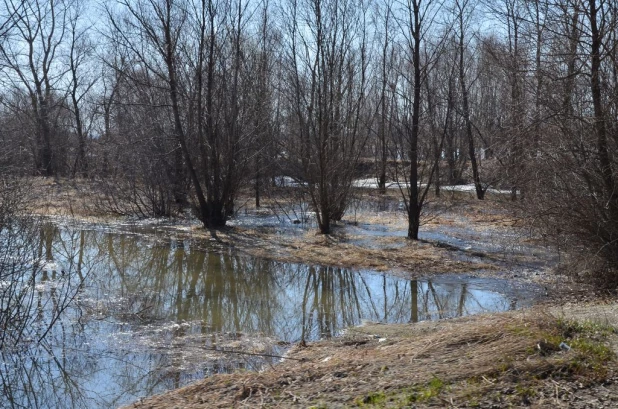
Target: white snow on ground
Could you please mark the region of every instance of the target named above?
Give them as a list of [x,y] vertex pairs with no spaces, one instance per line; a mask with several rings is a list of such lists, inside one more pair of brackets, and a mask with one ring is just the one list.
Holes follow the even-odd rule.
[[[359,188],[373,188],[378,189],[378,181],[374,178],[369,178],[367,179],[358,179],[352,182],[352,186]],[[399,187],[404,188],[408,187],[410,185],[406,182],[402,182],[388,181],[386,184],[386,188],[391,189],[399,189]]]
[[[375,178],[369,178],[367,179],[358,179],[352,182],[353,187],[361,188],[378,189],[378,183]],[[462,192],[475,192],[475,188],[474,184],[470,184],[466,185],[442,186],[440,188],[445,191]],[[410,184],[406,182],[386,181],[386,189],[392,189],[407,188]],[[504,190],[489,188],[485,192],[495,194],[510,194],[511,190]],[[419,183],[419,187],[423,187],[427,185]]]
[[[357,188],[378,189],[378,182],[376,178],[367,178],[363,179],[357,179],[352,182],[352,186]],[[445,191],[460,192],[468,192],[473,193],[475,192],[475,188],[474,184],[469,184],[465,185],[441,186],[441,189]],[[278,185],[283,186],[296,187],[305,186],[307,183],[301,183],[296,181],[292,178],[287,176],[278,176],[276,179]],[[409,182],[387,181],[386,184],[386,189],[405,189],[409,187]],[[488,188],[485,192],[492,194],[510,194],[511,190]],[[427,184],[419,184],[419,188],[425,187]]]
[[[467,185],[444,186],[441,186],[441,189],[446,191],[469,192],[475,192],[475,184],[469,184]],[[485,191],[488,193],[499,194],[511,194],[511,190],[498,189],[489,188]]]
[[278,176],[276,177],[275,178],[276,184],[279,186],[284,186],[295,187],[304,186],[307,184],[295,181],[292,177],[286,176]]
[[54,261],[42,261],[41,269],[44,270],[53,271],[57,271],[59,272],[64,270],[64,269],[61,265]]

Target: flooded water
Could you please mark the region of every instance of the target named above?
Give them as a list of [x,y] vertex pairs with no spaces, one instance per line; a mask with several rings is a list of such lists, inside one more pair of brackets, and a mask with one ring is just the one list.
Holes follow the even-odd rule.
[[[229,372],[239,368],[256,369],[279,360],[290,343],[336,336],[346,327],[362,324],[365,320],[383,322],[410,322],[460,316],[482,312],[511,310],[531,304],[537,294],[532,287],[517,287],[510,281],[451,276],[411,281],[373,272],[278,262],[247,257],[194,240],[160,239],[135,234],[105,231],[95,228],[70,228],[46,224],[40,231],[38,253],[45,261],[32,290],[32,321],[42,320],[53,311],[63,311],[42,344],[28,338],[15,347],[1,349],[0,373],[6,407],[47,408],[74,408],[115,407],[143,397],[181,386],[214,373]],[[71,282],[73,292],[66,290],[60,298],[57,288],[67,288]]]
[[[509,270],[536,270],[556,265],[560,257],[556,249],[529,241],[530,237],[522,229],[494,228],[490,226],[480,226],[458,214],[456,223],[422,225],[419,232],[419,239],[452,249],[451,257],[459,261],[486,262],[488,257],[497,265]],[[398,248],[406,246],[407,223],[404,221],[395,225],[388,225],[377,223],[357,223],[357,214],[363,213],[378,218],[384,211],[391,214],[400,213],[405,209],[402,201],[385,196],[352,199],[346,211],[345,222],[334,225],[335,232],[343,239],[354,245],[371,249],[382,248]],[[301,235],[317,228],[315,214],[309,210],[310,205],[306,201],[280,208],[274,213],[243,210],[229,222],[230,225],[254,228],[264,228],[286,235]],[[429,212],[446,213],[446,209],[437,206]],[[392,238],[401,240],[378,241],[376,237]]]

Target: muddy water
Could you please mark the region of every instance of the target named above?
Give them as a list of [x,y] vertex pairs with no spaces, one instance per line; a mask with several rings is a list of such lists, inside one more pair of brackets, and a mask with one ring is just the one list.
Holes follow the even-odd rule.
[[517,287],[507,281],[450,276],[412,281],[366,271],[283,263],[246,257],[193,240],[161,239],[126,233],[64,227],[47,224],[40,232],[39,252],[45,263],[37,281],[32,313],[44,316],[59,305],[55,291],[56,283],[69,277],[80,286],[42,346],[25,341],[15,349],[1,351],[0,374],[7,407],[93,408],[112,407],[183,385],[214,373],[228,372],[240,368],[255,369],[278,360],[290,343],[334,336],[347,327],[360,324],[365,320],[384,322],[410,322],[519,308],[534,302],[535,288]]

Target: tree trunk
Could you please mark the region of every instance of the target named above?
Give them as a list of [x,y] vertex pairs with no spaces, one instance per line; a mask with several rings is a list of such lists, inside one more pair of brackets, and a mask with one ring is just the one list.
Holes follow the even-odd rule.
[[594,124],[597,140],[597,148],[601,173],[607,196],[613,202],[618,194],[615,191],[613,173],[607,139],[606,122],[602,99],[602,87],[600,78],[602,35],[598,27],[597,17],[598,9],[596,4],[596,0],[589,0],[590,14],[591,37],[592,42],[591,47],[591,89],[594,111]]
[[483,200],[485,195],[485,190],[481,185],[473,134],[470,116],[469,103],[464,64],[464,34],[463,13],[463,9],[460,9],[459,20],[460,24],[459,43],[459,78],[462,95],[463,113],[465,123],[468,146],[468,153],[471,163],[473,178],[477,199]]
[[420,18],[419,1],[413,1],[413,9],[414,23],[412,37],[413,35],[413,50],[414,82],[412,116],[412,124],[409,156],[410,164],[409,187],[408,214],[408,239],[418,240],[418,235],[420,224],[420,213],[421,207],[418,182],[418,147],[420,115],[421,81],[420,48],[421,39],[420,30]]

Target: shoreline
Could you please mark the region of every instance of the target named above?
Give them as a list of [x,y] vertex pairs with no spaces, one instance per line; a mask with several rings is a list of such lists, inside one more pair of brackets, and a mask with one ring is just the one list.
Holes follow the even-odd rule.
[[[411,324],[372,324],[348,329],[342,337],[294,345],[288,352],[290,359],[259,372],[215,375],[187,386],[137,401],[124,407],[149,407],[154,409],[257,406],[280,407],[402,407],[415,406],[487,407],[494,405],[528,406],[529,401],[544,407],[549,379],[573,390],[563,398],[592,393],[601,381],[613,385],[614,358],[618,343],[609,328],[618,325],[618,319],[602,326],[603,337],[597,337],[598,328],[583,328],[581,337],[609,360],[607,373],[596,368],[557,381],[551,376],[541,381],[534,380],[534,369],[526,364],[531,361],[547,363],[546,357],[538,350],[539,336],[556,337],[564,320],[576,319],[589,326],[585,313],[569,315],[564,308],[592,311],[602,302],[613,304],[613,296],[602,299],[592,289],[554,271],[555,264],[552,260],[535,263],[535,259],[549,256],[535,238],[519,233],[517,222],[499,202],[476,203],[463,201],[438,212],[422,229],[427,235],[439,239],[410,242],[402,236],[406,221],[401,212],[363,210],[354,214],[354,219],[339,225],[331,236],[318,235],[314,230],[286,224],[264,227],[258,224],[236,222],[220,231],[209,231],[191,222],[140,221],[94,214],[87,209],[38,207],[42,215],[68,224],[107,225],[119,232],[127,231],[165,239],[177,238],[194,240],[228,251],[271,260],[373,271],[407,279],[453,274],[502,279],[542,286],[547,294],[535,307],[515,312],[485,314]],[[446,337],[461,337],[467,334],[470,338],[464,344],[450,345],[447,352],[457,351],[457,357],[471,355],[466,346],[480,344],[474,354],[483,355],[490,351],[496,359],[473,370],[466,376],[453,377],[438,364],[446,355],[437,348],[429,365],[439,365],[428,376],[407,379],[401,375],[419,366],[415,362],[401,364],[401,356],[423,356],[423,347]],[[546,371],[559,374],[575,360],[594,361],[598,356],[581,351],[571,356],[552,350],[552,363]],[[474,339],[475,335],[499,326],[507,327],[496,340]],[[498,395],[485,397],[498,384],[509,391],[507,400],[498,399]],[[244,217],[259,219],[265,211],[248,210]],[[581,376],[590,381],[583,389],[568,386],[582,381]],[[380,351],[388,347],[397,359],[385,358]],[[501,348],[510,342],[522,347],[515,351]],[[369,358],[377,353],[384,362],[379,365]],[[573,402],[555,396],[552,404]],[[410,349],[411,336],[418,350]],[[591,305],[580,303],[584,296]],[[311,373],[299,378],[295,373]],[[55,195],[64,196],[61,188]],[[362,385],[355,390],[351,383]]]

